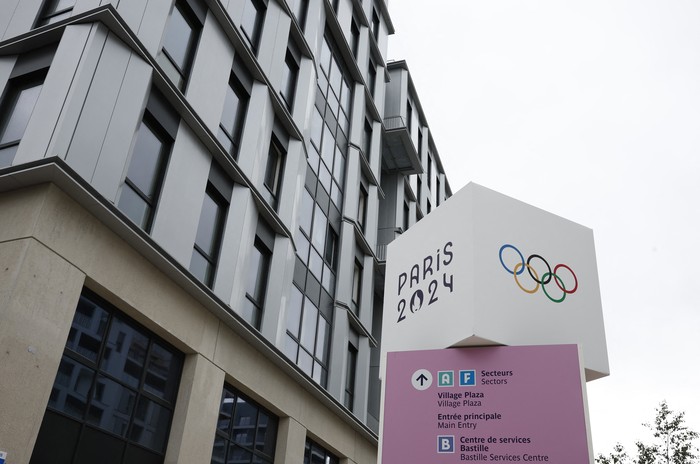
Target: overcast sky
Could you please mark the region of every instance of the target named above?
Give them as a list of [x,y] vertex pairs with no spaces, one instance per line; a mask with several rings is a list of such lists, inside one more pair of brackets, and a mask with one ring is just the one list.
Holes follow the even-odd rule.
[[611,376],[587,384],[595,453],[609,452],[618,440],[632,452],[635,440],[649,438],[641,423],[653,421],[655,407],[665,398],[672,409],[685,411],[688,424],[700,433],[700,26],[700,1],[595,0],[565,1],[485,0],[392,0],[389,6],[396,33],[390,37],[389,59],[406,59],[453,192],[473,181],[589,227],[594,231],[611,371]]

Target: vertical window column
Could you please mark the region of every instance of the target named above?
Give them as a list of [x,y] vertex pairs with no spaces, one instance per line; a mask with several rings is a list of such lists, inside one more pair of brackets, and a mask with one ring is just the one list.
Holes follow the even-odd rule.
[[290,42],[285,57],[285,64],[283,68],[282,86],[280,93],[288,108],[291,112],[293,108],[300,65],[301,60],[301,56],[297,46],[292,42]]
[[243,308],[243,317],[256,329],[260,330],[264,308],[272,255],[272,250],[274,249],[275,233],[263,222],[259,222],[254,243],[253,249],[250,256],[250,264],[248,267],[248,281],[246,287],[246,297]]
[[289,140],[288,135],[279,122],[275,121],[271,138],[263,183],[266,191],[266,199],[276,210],[279,202],[279,197],[282,187],[282,179],[284,172],[284,168]]
[[246,40],[252,51],[256,54],[258,49],[260,39],[267,7],[267,2],[263,0],[245,0],[241,25],[241,29]]
[[251,94],[253,81],[248,71],[237,54],[234,59],[232,72],[229,81],[217,137],[226,150],[236,159],[238,155],[243,129],[245,119]]
[[223,171],[216,163],[212,162],[210,173],[201,210],[199,223],[190,264],[190,271],[208,287],[213,288],[227,213],[232,194],[233,184]]
[[359,336],[355,330],[351,329],[350,328],[347,354],[346,365],[345,387],[344,404],[348,409],[352,411],[354,406],[356,376],[359,338]]
[[41,91],[46,73],[45,70],[27,75],[15,77],[9,80],[0,105],[0,168],[11,165],[27,126]]
[[132,153],[127,172],[118,202],[118,208],[147,233],[151,231],[158,199],[162,185],[168,160],[176,135],[179,124],[179,117],[166,101],[160,92],[153,88],[146,107],[142,121],[137,131]]
[[191,68],[199,39],[206,15],[206,7],[198,0],[177,0],[174,5],[167,25],[161,52],[156,59],[177,88],[184,90]]
[[67,18],[70,17],[75,4],[76,0],[45,0],[37,20],[35,28],[48,24],[52,24]]

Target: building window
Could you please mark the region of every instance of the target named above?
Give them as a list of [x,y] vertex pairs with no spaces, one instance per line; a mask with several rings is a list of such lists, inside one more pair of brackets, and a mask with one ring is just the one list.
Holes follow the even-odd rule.
[[352,308],[356,314],[358,313],[360,305],[361,296],[362,280],[362,276],[363,270],[362,266],[358,260],[355,260],[353,273],[352,292]]
[[236,463],[272,464],[274,460],[275,449],[279,419],[256,403],[244,396],[231,386],[225,385],[223,391],[212,456],[211,464]]
[[368,194],[365,188],[361,184],[360,188],[358,202],[358,213],[357,218],[358,224],[363,232],[366,232],[367,210]]
[[244,37],[247,41],[251,49],[256,53],[259,44],[266,8],[266,4],[261,0],[246,0],[244,6],[241,27]]
[[166,74],[180,90],[184,89],[194,58],[196,48],[203,24],[203,12],[198,16],[195,11],[203,8],[193,1],[195,0],[177,0],[172,10],[168,23],[161,53],[158,57],[158,62],[163,68]]
[[363,134],[363,154],[366,160],[370,159],[372,139],[372,135],[373,131],[372,129],[372,125],[369,120],[365,119]]
[[308,375],[321,386],[325,387],[327,383],[328,369],[328,361],[331,330],[330,315],[315,304],[293,284],[287,308],[287,318],[286,322],[287,334],[284,350],[285,354]]
[[412,106],[410,102],[408,100],[407,103],[407,128],[410,134],[411,132],[412,134],[413,111]]
[[281,144],[273,134],[268,152],[268,157],[265,174],[264,184],[271,197],[269,199],[271,204],[276,208],[278,200],[278,196],[281,190],[283,170],[286,154]]
[[130,161],[126,176],[117,205],[122,212],[146,232],[150,232],[171,149],[179,126],[179,117],[156,88],[152,88],[142,121],[137,131]]
[[270,264],[272,252],[260,237],[256,237],[250,259],[250,264],[247,269],[248,279],[246,290],[246,301],[244,302],[243,317],[254,327],[259,330],[262,318],[270,268]]
[[403,230],[404,232],[409,229],[410,223],[410,209],[408,203],[404,200],[403,207]]
[[175,349],[89,292],[85,290],[79,301],[31,460],[32,463],[52,462],[75,463],[102,462],[106,463],[163,462],[181,374],[183,356]]
[[298,22],[301,29],[303,30],[305,26],[305,20],[308,7],[308,0],[290,0],[289,2],[292,13],[294,14]]
[[374,97],[375,92],[377,72],[376,69],[376,65],[373,59],[370,59],[368,69],[368,81],[367,83],[369,92],[372,97]]
[[427,185],[430,190],[432,186],[433,168],[433,162],[432,157],[429,153],[427,167]]
[[226,150],[236,158],[239,150],[243,125],[248,106],[250,96],[248,92],[234,73],[232,73],[224,102],[224,106],[219,127],[218,138]]
[[307,438],[305,446],[304,464],[339,464],[338,458],[311,440]]
[[290,46],[287,50],[285,57],[285,65],[283,68],[282,86],[281,95],[286,104],[287,108],[291,111],[293,107],[296,87],[299,72],[300,56],[295,47]]
[[357,60],[359,48],[360,30],[358,24],[357,19],[353,16],[351,23],[351,46],[353,55]]
[[229,205],[210,182],[206,189],[201,211],[199,223],[190,264],[190,271],[201,281],[209,287],[213,287],[225,222],[226,213]]
[[173,144],[173,140],[156,120],[151,113],[147,111],[138,129],[131,159],[118,204],[118,208],[140,227],[147,232],[150,232],[153,221],[156,205],[160,192],[169,155]]
[[380,19],[376,8],[372,8],[372,30],[374,37],[376,41],[380,41],[379,40]]
[[36,27],[55,23],[71,16],[76,0],[46,0],[42,8],[38,19],[36,23]]
[[357,343],[358,335],[351,329],[351,340],[348,344],[346,367],[345,387],[344,404],[348,409],[352,411],[354,406],[355,386],[358,348],[353,343],[353,342]]
[[27,126],[41,91],[46,73],[46,69],[32,74],[18,76],[9,80],[0,105],[0,168],[11,165]]

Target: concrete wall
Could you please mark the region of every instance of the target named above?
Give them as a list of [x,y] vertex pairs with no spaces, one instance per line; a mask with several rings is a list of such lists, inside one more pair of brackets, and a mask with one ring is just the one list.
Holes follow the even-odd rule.
[[8,463],[26,463],[30,457],[82,287],[90,288],[128,315],[185,353],[186,357],[165,462],[206,462],[210,460],[223,382],[228,382],[281,418],[276,462],[298,462],[308,435],[351,463],[375,463],[376,444],[365,438],[334,412],[323,405],[303,386],[288,376],[256,347],[245,341],[228,326],[87,211],[53,184],[44,184],[0,194],[0,215],[10,220],[0,222],[0,305],[3,323],[0,327],[0,356],[5,369],[0,388],[0,409],[5,417],[17,418],[0,422],[0,444],[8,453]]

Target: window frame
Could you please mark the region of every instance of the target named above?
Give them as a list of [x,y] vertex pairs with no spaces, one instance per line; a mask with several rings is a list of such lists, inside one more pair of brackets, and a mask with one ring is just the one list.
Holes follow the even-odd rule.
[[[208,287],[213,289],[216,277],[227,217],[228,216],[229,204],[224,197],[212,183],[208,181],[202,206],[204,206],[204,202],[208,196],[217,207],[217,214],[215,219],[215,223],[211,226],[214,232],[211,255],[202,248],[201,244],[197,244],[197,238],[204,218],[203,213],[203,208],[200,212],[200,217],[198,223],[197,233],[193,247],[193,258],[196,253],[204,259],[208,265],[203,279],[199,276],[195,276]],[[190,272],[194,273],[191,267],[194,259],[190,260]]]
[[[82,292],[74,314],[70,332],[60,362],[67,361],[91,373],[90,387],[82,387],[86,399],[80,417],[74,411],[70,412],[53,405],[54,389],[63,387],[60,368],[55,377],[52,392],[32,458],[36,453],[46,452],[41,446],[42,431],[45,437],[52,432],[43,429],[45,421],[57,417],[78,427],[80,431],[72,444],[72,448],[63,450],[74,458],[80,451],[81,440],[90,440],[83,437],[85,431],[101,434],[113,440],[118,440],[122,447],[120,462],[125,463],[130,462],[131,453],[145,452],[157,455],[163,460],[167,450],[170,432],[175,414],[185,357],[183,353],[147,328],[131,318],[85,287]],[[133,393],[133,402],[129,403],[128,424],[122,435],[93,422],[93,406],[102,402],[99,385],[104,385],[100,381],[119,387],[124,391]],[[119,322],[147,340],[142,366],[136,366],[140,373],[134,371],[132,359],[139,355],[132,352],[134,344],[130,343],[123,371],[137,378],[137,384],[133,385],[110,369],[110,358],[120,351],[120,339],[114,340],[109,339],[115,324]],[[162,430],[160,450],[142,443],[133,436],[139,413],[138,409],[142,399],[170,411],[167,426]],[[169,398],[162,398],[148,389],[147,382],[150,366],[159,367],[153,363],[154,346],[172,356],[167,379],[175,381],[163,395]],[[79,319],[80,307],[83,302],[101,310],[103,319],[98,322],[103,334],[89,334],[89,338],[98,337],[94,360],[79,350],[85,334],[89,329],[84,330],[83,320]],[[115,418],[119,414],[124,415],[123,395],[112,404]],[[71,338],[80,340],[75,347],[70,346]],[[66,403],[69,393],[75,391],[66,389]],[[51,456],[57,451],[52,448]],[[64,408],[71,407],[64,402]]]
[[[10,78],[8,81],[4,91],[0,97],[0,168],[6,167],[12,165],[17,149],[23,138],[42,92],[48,70],[48,68],[45,68]],[[8,128],[18,114],[17,109],[23,92],[38,87],[38,93],[32,103],[31,111],[29,111],[23,125],[19,138],[2,142]],[[3,151],[14,148],[6,165],[2,164]]]
[[[274,414],[264,407],[251,399],[228,383],[225,383],[222,390],[221,402],[213,446],[212,458],[211,463],[214,464],[221,462],[230,462],[226,456],[232,447],[241,449],[250,455],[267,464],[273,464],[275,460],[275,450],[277,442],[279,427],[279,417]],[[235,423],[236,409],[240,405],[240,401],[244,402],[250,407],[256,409],[256,419],[255,424],[248,424],[248,428],[254,429],[253,447],[237,439],[237,430],[240,436],[240,429],[237,429]],[[268,428],[271,421],[274,423],[274,438],[272,441],[275,446],[271,447],[272,454],[271,455],[259,450],[257,436],[261,427],[260,423],[261,413],[268,418]],[[224,461],[215,461],[214,453],[218,441],[224,440]],[[233,406],[229,415],[223,409],[228,400],[232,400]],[[223,420],[230,422],[226,428],[228,430],[222,430],[221,424]]]
[[[204,17],[206,14],[206,10],[198,11],[204,8],[195,0],[176,0],[173,4],[164,32],[163,41],[167,38],[171,27],[175,10],[177,10],[190,28],[191,32],[191,36],[185,51],[185,63],[181,66],[177,62],[173,55],[174,52],[167,49],[165,43],[162,44],[159,56],[164,56],[168,66],[169,66],[180,76],[176,82],[166,68],[163,68],[166,74],[174,83],[176,87],[182,91],[186,88],[195,58],[203,27]],[[159,64],[163,67],[162,60]]]
[[[240,28],[245,41],[253,52],[256,56],[259,47],[267,11],[267,1],[263,0],[245,0]],[[246,7],[251,6],[256,10],[255,17],[252,26],[253,31],[247,31],[245,22],[246,16]]]
[[286,150],[281,141],[273,134],[268,149],[268,156],[263,183],[271,197],[270,200],[276,211],[278,204],[279,196],[282,188],[282,184],[284,173],[284,167],[286,163]]
[[34,29],[35,28],[55,23],[71,16],[71,13],[75,6],[77,0],[73,0],[71,6],[67,6],[60,10],[57,10],[61,0],[45,0],[35,21]]
[[[167,168],[174,143],[174,139],[171,135],[160,123],[154,114],[147,108],[135,134],[135,140],[126,169],[126,173],[117,203],[117,207],[133,222],[147,233],[150,233],[155,219],[155,215],[163,185]],[[161,143],[161,148],[158,157],[158,162],[155,171],[155,186],[151,199],[128,175],[129,169],[134,161],[134,156],[139,156],[134,150],[143,125],[145,125],[156,137]],[[127,187],[141,199],[146,205],[148,209],[143,222],[139,223],[120,207],[124,194],[124,187]]]
[[[248,284],[245,294],[246,299],[252,304],[255,309],[253,314],[248,322],[254,327],[259,330],[261,325],[265,304],[267,291],[269,283],[269,275],[273,252],[259,235],[256,235],[253,246],[256,251],[260,254],[260,262],[258,266],[257,273],[255,273],[255,288],[251,289]],[[251,290],[254,293],[259,293],[259,295],[251,294]],[[260,277],[265,281],[260,283]]]

